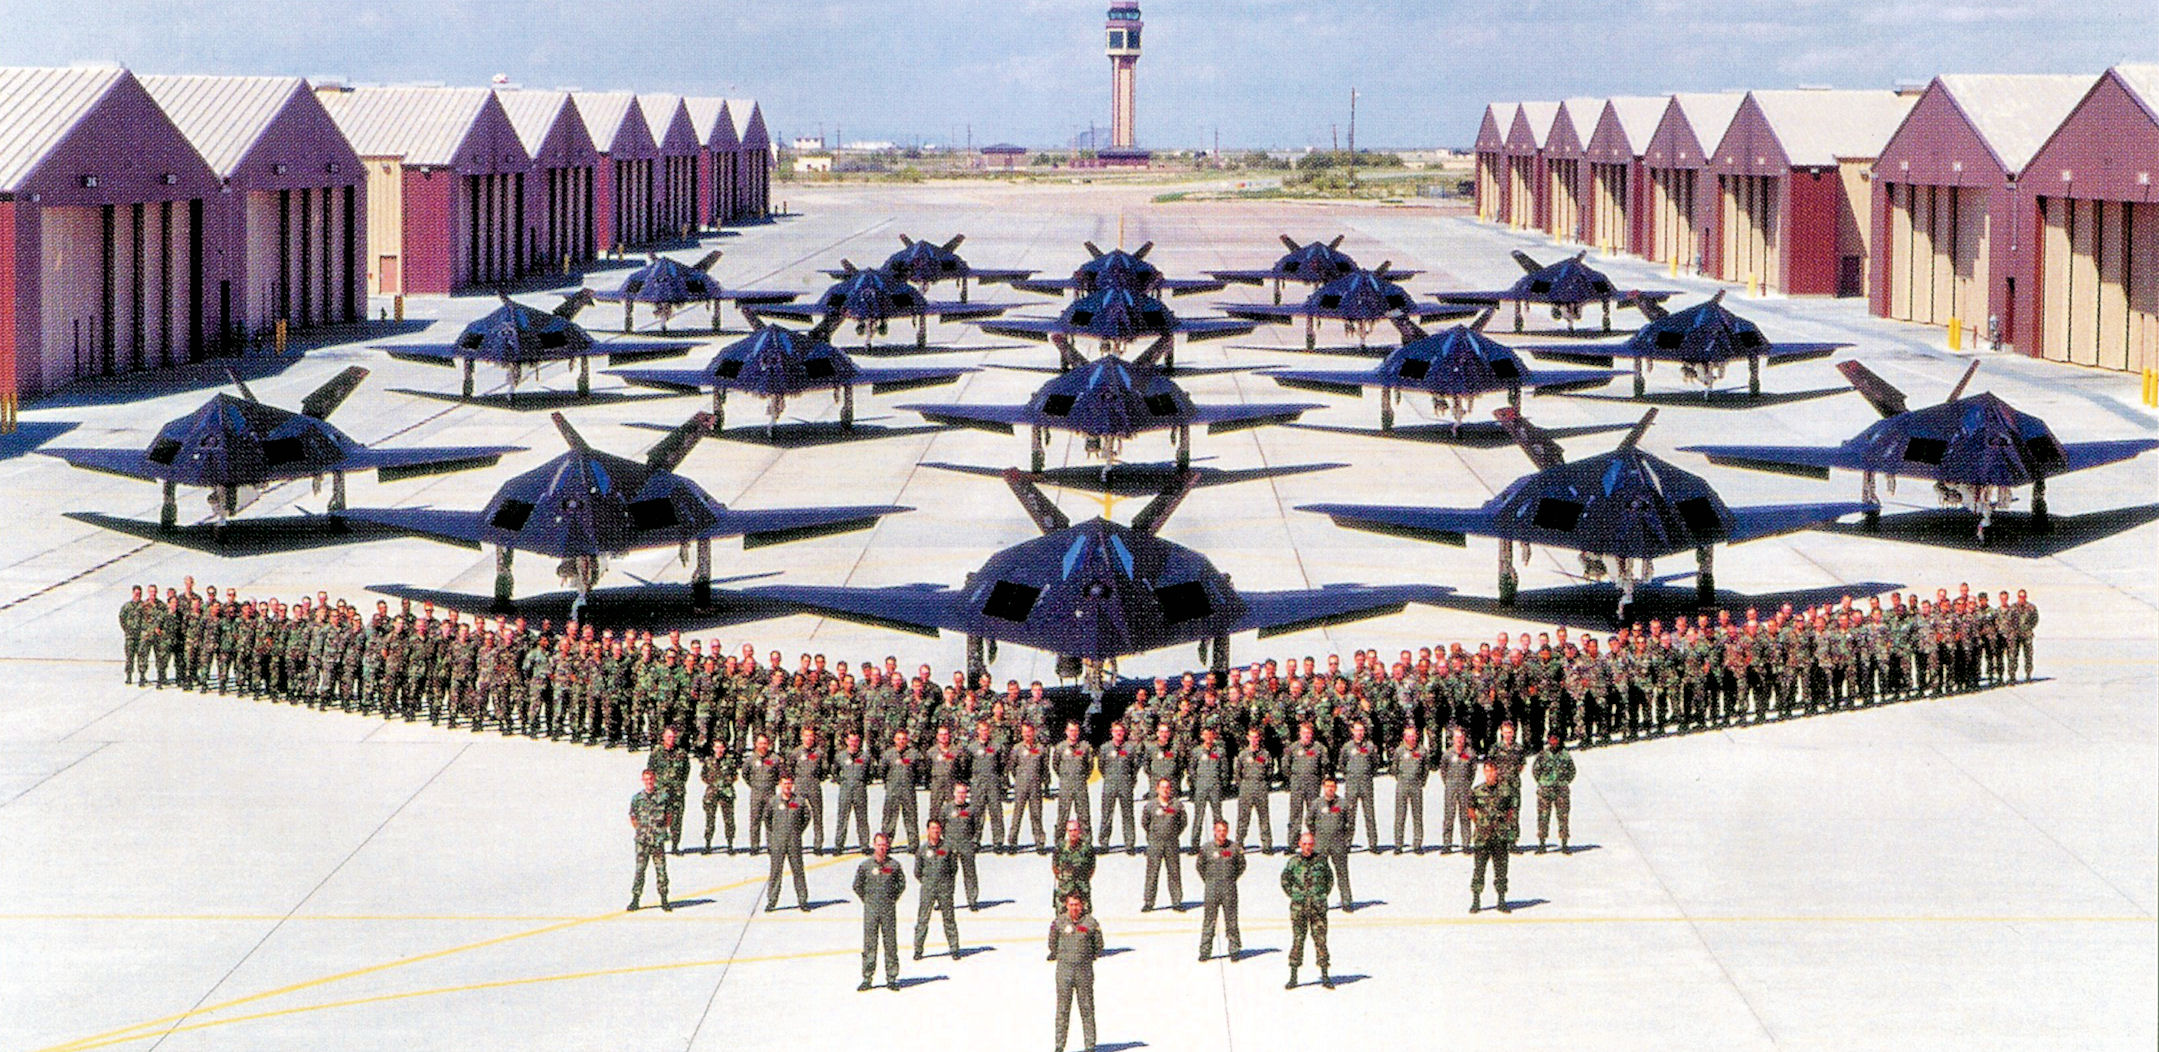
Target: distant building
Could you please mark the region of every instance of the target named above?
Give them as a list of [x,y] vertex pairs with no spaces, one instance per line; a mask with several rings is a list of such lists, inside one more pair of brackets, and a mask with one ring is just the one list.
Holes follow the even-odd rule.
[[660,150],[636,96],[628,92],[579,92],[573,96],[601,159],[596,188],[598,231],[603,252],[643,247],[656,239],[658,184],[656,168]]
[[1937,325],[1955,321],[1986,331],[1986,318],[1997,318],[2004,339],[2014,339],[2017,293],[2030,290],[2035,222],[2031,189],[2018,180],[2034,154],[2090,89],[2095,76],[1940,76],[1927,86],[1875,164],[1871,220],[1875,231],[1870,305],[1878,316]]
[[1584,240],[1607,250],[1647,255],[1651,209],[1648,176],[1644,162],[1648,146],[1668,102],[1668,97],[1645,96],[1609,98],[1585,144],[1584,154],[1589,166]]
[[299,327],[355,320],[365,313],[365,170],[359,158],[306,82],[296,77],[208,76],[143,76],[140,82],[203,158],[222,185],[206,204],[204,222],[206,305],[216,342],[228,347],[247,334],[260,334],[280,320]]
[[1708,164],[1718,181],[1719,241],[1714,272],[1719,279],[1792,294],[1864,296],[1870,235],[1869,179],[1875,160],[1917,100],[1892,90],[1801,90],[1748,92]]
[[657,146],[656,171],[657,183],[654,190],[653,221],[656,239],[688,238],[700,224],[698,217],[705,149],[681,96],[666,94],[640,94],[638,103]]
[[2124,65],[2107,70],[2080,100],[2020,174],[2019,186],[2034,196],[2035,269],[2023,295],[2033,308],[2020,313],[2018,345],[2044,358],[2114,369],[2159,369],[2159,184],[2159,64]]
[[541,270],[577,269],[597,257],[598,230],[595,216],[599,154],[571,95],[567,91],[497,90],[496,94],[534,165],[525,183],[523,216],[527,258],[533,268]]
[[488,88],[403,87],[317,88],[317,96],[367,168],[366,224],[371,292],[387,295],[405,293],[440,295],[475,285],[500,285],[526,271],[525,241],[521,236],[524,180],[532,165],[496,94]]
[[1025,147],[1008,143],[1000,143],[983,147],[979,152],[983,166],[1011,170],[1023,164],[1027,151]]
[[1518,103],[1493,103],[1486,106],[1474,145],[1475,165],[1474,187],[1476,216],[1480,219],[1491,222],[1506,221],[1510,184],[1506,147],[1506,137],[1520,108]]
[[833,157],[828,154],[797,155],[793,164],[793,171],[800,173],[830,173],[833,167]]
[[770,188],[772,168],[775,162],[773,146],[761,109],[756,101],[747,99],[728,99],[728,112],[734,123],[737,164],[734,188],[734,207],[730,215],[730,220],[761,219],[770,214]]
[[1724,135],[1745,96],[1738,93],[1711,94],[1681,93],[1671,96],[1651,138],[1642,164],[1649,183],[1650,230],[1647,250],[1648,258],[1694,272],[1710,267],[1718,238],[1719,204],[1716,180],[1706,174],[1710,153]]

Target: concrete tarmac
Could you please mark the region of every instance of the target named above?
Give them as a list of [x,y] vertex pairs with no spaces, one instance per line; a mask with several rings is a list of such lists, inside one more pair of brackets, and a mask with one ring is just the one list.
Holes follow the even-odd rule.
[[[116,611],[130,584],[208,584],[291,600],[320,591],[371,608],[379,585],[487,594],[492,556],[417,539],[257,532],[249,545],[166,542],[110,520],[156,521],[157,488],[30,455],[36,445],[139,445],[223,380],[206,372],[79,385],[26,409],[22,435],[0,437],[0,489],[9,502],[0,581],[0,1048],[676,1049],[1044,1047],[1051,1021],[1046,858],[985,856],[985,909],[959,917],[968,955],[906,962],[906,989],[856,994],[859,910],[847,889],[856,856],[811,858],[812,912],[761,913],[764,859],[694,854],[669,860],[680,910],[622,913],[633,854],[625,816],[641,755],[121,684]],[[1277,857],[1255,856],[1242,888],[1246,957],[1196,964],[1198,911],[1139,913],[1139,860],[1104,857],[1095,896],[1113,955],[1097,964],[1101,1035],[1108,1047],[1175,1050],[1416,1047],[1476,1037],[1531,1047],[2151,1047],[2159,1038],[2159,556],[2159,457],[2053,482],[2054,539],[2020,539],[2021,504],[1991,549],[1917,523],[1934,501],[1923,484],[1890,495],[1891,535],[1816,530],[1718,551],[1717,580],[1732,600],[1851,586],[2028,590],[2041,609],[2037,682],[1972,694],[1579,752],[1572,855],[1516,856],[1509,915],[1469,915],[1466,856],[1353,856],[1360,910],[1333,919],[1334,989],[1282,990],[1288,933]],[[1293,506],[1326,500],[1475,505],[1529,469],[1520,451],[1375,436],[1376,399],[1312,398],[1246,372],[1188,380],[1195,399],[1328,401],[1306,424],[1193,438],[1199,467],[1259,476],[1197,491],[1164,530],[1252,589],[1419,582],[1454,585],[1464,602],[1267,640],[1235,639],[1236,661],[1430,645],[1597,622],[1594,605],[1524,621],[1472,600],[1495,591],[1492,543],[1457,549],[1345,531]],[[821,267],[880,262],[904,234],[941,241],[958,232],[977,265],[1068,271],[1096,244],[1157,242],[1151,258],[1173,275],[1271,262],[1279,233],[1344,241],[1359,261],[1425,269],[1414,292],[1511,283],[1515,247],[1547,261],[1579,251],[1432,208],[1151,201],[1137,187],[968,184],[775,189],[799,215],[708,239],[725,285],[822,289]],[[920,509],[866,531],[746,552],[717,545],[715,574],[810,584],[950,583],[1035,529],[997,481],[925,466],[1023,464],[1025,438],[928,430],[894,403],[1024,400],[1041,374],[990,368],[949,387],[862,399],[858,418],[893,431],[844,444],[816,440],[838,407],[822,396],[789,404],[768,441],[759,404],[731,399],[729,436],[700,443],[683,469],[728,504],[898,503]],[[288,407],[347,364],[374,371],[332,421],[361,441],[524,444],[494,469],[393,483],[354,478],[350,504],[479,507],[500,482],[562,451],[544,411],[455,405],[456,374],[387,358],[371,331],[248,368],[257,395]],[[2130,376],[1945,348],[1940,331],[1870,318],[1860,300],[1748,298],[1726,300],[1775,339],[1835,339],[1920,404],[1944,397],[1963,371],[2073,441],[2159,433]],[[1729,503],[1856,499],[1856,478],[1818,482],[1715,468],[1674,448],[1710,441],[1838,442],[1876,418],[1825,360],[1767,371],[1769,392],[1818,393],[1741,412],[1670,397],[1643,446],[1711,480]],[[717,645],[957,668],[962,645],[799,616],[696,633]],[[595,381],[603,400],[567,411],[594,446],[631,456],[706,403]],[[1330,367],[1285,327],[1179,351],[1183,364]],[[1525,414],[1551,429],[1628,423],[1640,404],[1551,395],[1530,399]],[[940,324],[931,339],[962,348],[932,361],[1051,366],[1053,354]],[[495,305],[492,295],[408,301],[409,339],[442,339]],[[1592,258],[1624,286],[1681,288],[1683,306],[1721,287],[1632,260]],[[615,561],[602,587],[688,580],[673,550]],[[328,495],[294,483],[268,491],[243,520],[320,514]],[[1521,572],[1525,597],[1572,586],[1573,556],[1539,549]],[[1055,681],[1050,657],[1004,647],[996,677]],[[1129,674],[1183,671],[1198,660],[1184,648],[1127,661]],[[545,559],[518,562],[520,596],[560,589]],[[992,285],[971,294],[1046,317],[1057,304]],[[1268,293],[1235,288],[1171,302],[1181,312]],[[1140,439],[1127,460],[1167,461],[1167,439]],[[1058,490],[1068,514],[1102,511],[1097,495]],[[1676,370],[1655,371],[1651,394],[1682,393]],[[1595,434],[1562,443],[1581,456],[1617,440]],[[621,316],[602,305],[579,319],[606,332]],[[1434,423],[1429,405],[1403,404],[1402,424]],[[182,495],[184,521],[207,518],[196,492]],[[1052,465],[1089,463],[1060,438]]]

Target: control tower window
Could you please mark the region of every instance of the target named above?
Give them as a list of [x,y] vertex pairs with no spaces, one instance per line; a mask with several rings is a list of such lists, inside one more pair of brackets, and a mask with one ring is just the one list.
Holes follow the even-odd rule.
[[1115,49],[1125,48],[1126,33],[1120,29],[1108,30],[1108,47]]

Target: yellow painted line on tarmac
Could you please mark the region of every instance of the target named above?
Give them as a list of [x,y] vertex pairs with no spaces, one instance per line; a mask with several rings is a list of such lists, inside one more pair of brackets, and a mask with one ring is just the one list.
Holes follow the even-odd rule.
[[[2008,924],[2153,924],[2156,918],[2132,916],[1751,916],[1704,917],[1670,916],[1533,918],[1514,916],[1492,917],[1488,913],[1475,917],[1402,917],[1334,920],[1332,928],[1377,928],[1434,925],[1700,924],[1936,924],[1945,925]],[[473,992],[710,967],[789,962],[860,954],[859,946],[733,958],[697,959],[443,986],[292,1007],[183,1024],[160,1032],[180,1033],[322,1011]],[[128,1032],[159,1024],[147,1024],[52,1047],[76,1052],[144,1040],[160,1035]],[[1122,937],[1145,938],[1194,934],[1192,927],[1127,930]],[[1030,937],[978,941],[969,946],[1035,945],[1040,940]],[[1287,923],[1271,920],[1242,925],[1244,931],[1288,931]]]
[[[283,986],[56,1045],[40,1052],[62,1052],[154,1037],[177,1027],[167,1027],[188,1019],[329,984],[565,930],[588,924],[632,917],[628,912],[616,911],[552,923],[545,926],[351,970]],[[688,897],[699,897],[765,883],[767,878],[761,876],[694,891]],[[804,868],[822,869],[846,860],[842,857],[819,861]]]

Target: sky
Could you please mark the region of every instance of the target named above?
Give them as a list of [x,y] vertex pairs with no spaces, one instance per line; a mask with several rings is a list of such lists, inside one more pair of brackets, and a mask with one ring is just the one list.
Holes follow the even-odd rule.
[[[896,142],[1055,145],[1109,119],[1102,0],[641,0],[633,5],[591,0],[100,0],[96,3],[0,0],[0,65],[117,61],[139,72],[334,75],[357,83],[484,83],[499,73],[524,86],[754,96],[775,133]],[[1803,86],[1887,87],[1944,73],[2097,73],[2121,61],[2159,62],[2159,4],[2151,0],[1609,0],[1601,4],[1567,0],[1143,0],[1145,52],[1138,65],[1138,136],[1145,147],[1325,147],[1348,132],[1351,89],[1357,90],[1357,142],[1368,147],[1469,146],[1487,102]]]

